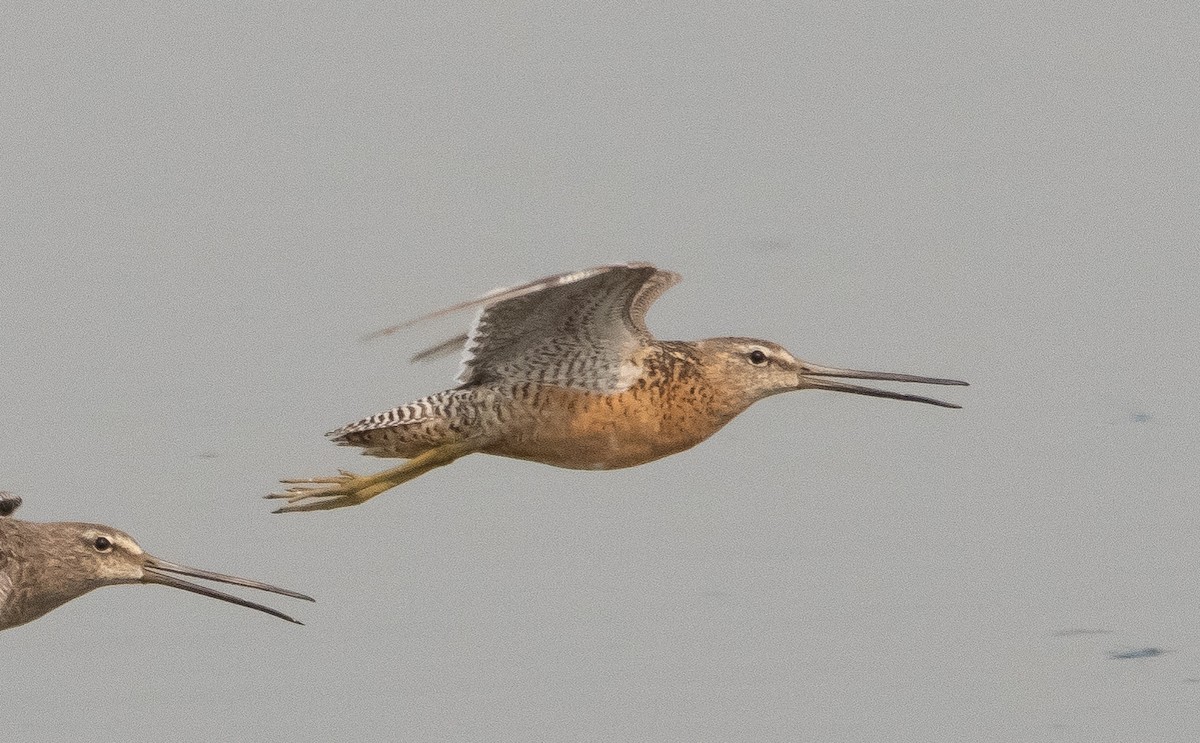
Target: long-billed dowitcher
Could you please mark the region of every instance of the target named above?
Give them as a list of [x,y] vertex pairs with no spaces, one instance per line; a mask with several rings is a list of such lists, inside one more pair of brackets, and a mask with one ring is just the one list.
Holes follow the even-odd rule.
[[421,321],[468,308],[482,308],[470,332],[416,355],[413,360],[438,355],[466,342],[459,386],[350,424],[328,434],[340,445],[362,447],[366,455],[410,460],[403,465],[364,477],[343,470],[339,476],[283,480],[290,488],[267,498],[285,498],[291,503],[275,512],[323,510],[355,505],[469,453],[480,452],[577,469],[613,469],[639,465],[688,449],[703,441],[759,399],[791,390],[822,389],[927,403],[953,409],[961,406],[930,398],[837,382],[833,377],[949,385],[968,384],[957,380],[826,367],[799,360],[774,342],[741,337],[723,337],[691,342],[654,340],[643,321],[649,306],[681,277],[648,264],[634,263],[599,267],[545,278],[512,289],[502,289],[379,332],[385,334]]
[[71,522],[45,523],[27,522],[10,517],[22,501],[9,493],[0,493],[0,631],[25,624],[74,599],[102,586],[136,583],[154,583],[178,588],[261,611],[297,624],[297,620],[274,609],[180,579],[176,574],[247,587],[312,601],[308,596],[255,581],[174,564],[148,555],[128,534],[104,525]]

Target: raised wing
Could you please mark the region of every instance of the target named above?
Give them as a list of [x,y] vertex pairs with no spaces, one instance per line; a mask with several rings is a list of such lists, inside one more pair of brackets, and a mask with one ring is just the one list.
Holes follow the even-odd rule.
[[631,386],[639,372],[630,357],[652,338],[643,321],[649,306],[667,289],[679,281],[679,275],[647,264],[632,263],[598,267],[549,277],[516,287],[497,291],[377,333],[382,335],[421,321],[473,307],[481,310],[466,338],[460,336],[418,354],[414,359],[431,358],[465,342],[465,353],[458,381],[465,385],[499,382],[536,382],[591,391],[614,392]]

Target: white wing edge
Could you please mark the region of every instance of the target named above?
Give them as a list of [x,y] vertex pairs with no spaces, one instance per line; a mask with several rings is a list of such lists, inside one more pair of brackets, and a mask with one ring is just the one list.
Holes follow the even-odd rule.
[[[495,289],[483,295],[373,332],[363,337],[365,342],[389,335],[423,322],[475,307],[485,307],[499,302],[523,296],[550,288],[574,282],[619,268],[655,268],[652,264],[641,262],[630,262],[618,264],[608,264],[578,271],[554,275],[513,287],[503,287]],[[431,355],[417,354],[423,358],[431,358],[437,355],[436,350],[444,346],[447,341],[427,349]]]

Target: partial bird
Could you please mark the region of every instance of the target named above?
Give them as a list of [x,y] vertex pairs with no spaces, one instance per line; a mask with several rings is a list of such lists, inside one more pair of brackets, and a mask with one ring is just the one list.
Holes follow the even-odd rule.
[[743,337],[722,337],[696,341],[657,341],[643,321],[648,308],[681,277],[645,263],[626,263],[556,275],[466,301],[375,333],[379,336],[460,310],[480,309],[469,332],[416,354],[414,360],[434,357],[466,344],[457,386],[349,424],[328,434],[338,445],[361,447],[366,456],[409,459],[405,464],[365,477],[343,470],[337,476],[281,480],[291,488],[265,496],[289,501],[275,513],[327,510],[360,504],[391,488],[475,452],[535,461],[563,468],[603,470],[636,466],[683,451],[707,439],[757,400],[792,390],[821,389],[924,403],[949,408],[961,406],[931,398],[839,382],[837,378],[966,386],[959,380],[828,367],[799,360],[775,342]]
[[0,493],[0,630],[10,629],[37,619],[56,608],[97,588],[112,585],[139,583],[166,585],[257,610],[296,624],[303,623],[280,611],[179,578],[181,575],[252,588],[310,601],[315,600],[306,595],[248,579],[216,573],[171,563],[148,554],[126,533],[105,525],[73,522],[37,523],[12,518],[22,499],[9,493]]

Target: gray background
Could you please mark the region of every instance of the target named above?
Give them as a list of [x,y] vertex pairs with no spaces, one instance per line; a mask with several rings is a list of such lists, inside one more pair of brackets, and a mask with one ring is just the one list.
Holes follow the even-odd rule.
[[[312,592],[319,604],[270,599],[308,622],[305,628],[188,594],[144,586],[101,590],[0,638],[0,739],[17,740],[605,740],[1056,741],[1195,740],[1200,734],[1200,603],[1196,601],[1198,252],[1200,181],[1199,11],[1187,4],[1063,7],[854,3],[600,8],[549,3],[437,7],[106,4],[103,9],[5,5],[0,43],[0,381],[0,487],[23,494],[27,520],[95,520],[121,526],[163,557]],[[464,326],[468,316],[368,345],[360,335],[459,299],[554,272],[625,259],[649,260],[686,276],[648,318],[662,338],[760,335],[814,362],[965,378],[972,388],[935,390],[967,406],[959,411],[813,391],[764,401],[696,450],[636,469],[592,474],[482,456],[467,458],[352,510],[279,517],[260,498],[280,478],[384,466],[324,441],[322,431],[450,385],[454,362],[408,366],[408,353]],[[1112,660],[1110,651],[1151,646],[1171,651],[1154,659]]]

